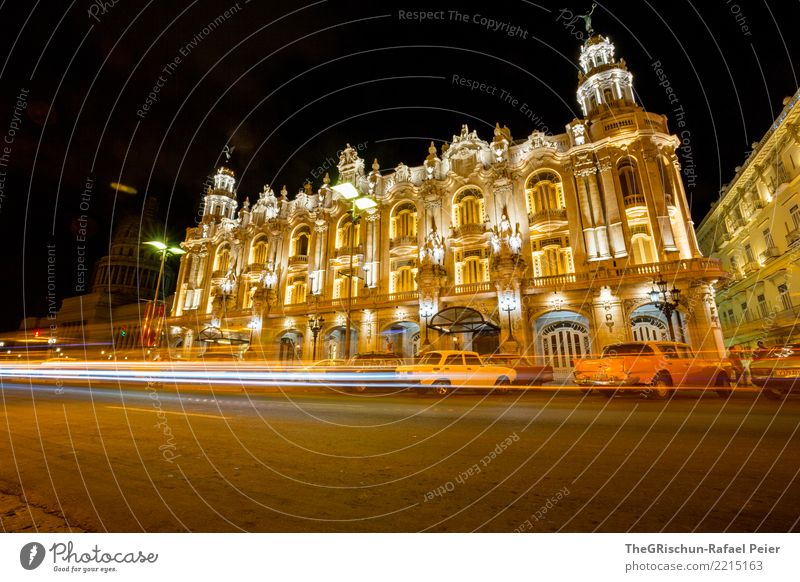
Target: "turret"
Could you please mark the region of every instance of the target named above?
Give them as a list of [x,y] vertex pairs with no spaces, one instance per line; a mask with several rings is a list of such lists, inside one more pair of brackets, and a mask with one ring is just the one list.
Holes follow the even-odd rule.
[[632,75],[628,70],[624,59],[616,60],[614,55],[615,47],[608,38],[598,35],[594,35],[589,38],[581,48],[579,60],[580,67],[577,97],[585,117],[590,117],[609,109],[636,105],[633,92]]
[[204,218],[209,217],[214,220],[218,220],[222,218],[234,219],[236,215],[237,204],[235,186],[236,181],[234,172],[230,169],[224,166],[220,166],[213,177],[213,184],[207,191],[204,198]]

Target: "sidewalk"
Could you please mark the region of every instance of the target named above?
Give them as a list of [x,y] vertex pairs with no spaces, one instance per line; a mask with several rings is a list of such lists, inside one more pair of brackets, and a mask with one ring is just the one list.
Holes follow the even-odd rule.
[[21,498],[15,495],[0,492],[0,532],[7,533],[15,532],[68,533],[80,533],[85,531],[78,527],[71,526],[60,516],[38,507],[26,504]]

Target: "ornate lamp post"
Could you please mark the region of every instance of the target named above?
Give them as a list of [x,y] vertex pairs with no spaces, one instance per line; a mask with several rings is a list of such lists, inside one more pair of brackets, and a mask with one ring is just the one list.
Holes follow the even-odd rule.
[[[144,327],[147,331],[147,339],[148,347],[158,347],[160,343],[160,333],[161,325],[155,326],[153,324],[157,316],[158,297],[164,271],[166,257],[185,254],[186,251],[176,246],[171,246],[165,242],[157,240],[143,242],[157,250],[155,251],[161,255],[160,264],[154,296],[149,315],[146,319],[147,323]],[[151,333],[153,337],[151,341],[150,337]]]
[[653,287],[650,293],[650,299],[662,312],[667,320],[670,337],[671,341],[677,341],[673,325],[672,317],[673,313],[678,313],[678,320],[679,326],[681,325],[679,312],[677,310],[680,300],[680,290],[673,286],[672,290],[668,290],[668,283],[659,272],[659,278],[653,281]]
[[352,201],[352,206],[349,212],[351,216],[351,225],[348,231],[348,239],[347,244],[349,248],[350,258],[350,262],[347,301],[346,334],[345,339],[344,358],[350,358],[351,340],[352,316],[352,291],[354,275],[353,270],[354,262],[353,233],[359,222],[360,218],[360,212],[377,206],[377,202],[372,198],[366,195],[361,194],[355,186],[349,182],[344,182],[331,188],[342,196],[345,200]]
[[425,338],[422,346],[428,348],[431,344],[428,331],[430,323],[430,319],[434,314],[434,306],[432,298],[426,297],[423,301],[420,307],[420,316],[424,318],[426,322],[425,334]]
[[312,334],[313,343],[312,354],[312,360],[317,360],[317,344],[318,336],[322,328],[325,321],[324,317],[320,317],[316,315],[308,316],[308,326]]
[[507,312],[509,329],[509,336],[507,341],[516,342],[513,332],[511,313],[516,307],[516,300],[512,289],[506,289],[503,293],[500,300],[501,309]]

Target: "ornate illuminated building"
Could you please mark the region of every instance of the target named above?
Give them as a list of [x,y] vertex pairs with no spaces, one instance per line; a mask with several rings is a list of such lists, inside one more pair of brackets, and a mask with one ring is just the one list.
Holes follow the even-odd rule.
[[718,286],[717,298],[719,313],[727,345],[739,344],[744,348],[754,348],[759,340],[771,345],[797,339],[800,334],[797,327],[798,307],[800,303],[800,274],[797,267],[800,256],[800,109],[797,105],[800,97],[800,91],[785,101],[783,110],[759,143],[753,144],[753,149],[745,163],[737,168],[734,178],[722,189],[720,197],[697,230],[702,249],[710,255],[721,259],[723,267],[730,273],[730,279]]
[[[187,229],[170,326],[170,347],[179,353],[205,337],[237,339],[269,357],[343,357],[348,342],[351,353],[390,350],[411,357],[427,339],[435,345],[529,353],[552,363],[558,373],[567,374],[574,359],[620,340],[675,337],[716,355],[723,345],[714,305],[714,283],[725,275],[717,260],[702,258],[696,241],[676,154],[679,139],[668,132],[666,116],[646,112],[635,101],[631,74],[606,37],[592,36],[581,49],[577,97],[584,116],[567,123],[565,133],[550,136],[537,131],[515,140],[508,128],[497,125],[489,142],[465,126],[438,150],[432,143],[422,165],[382,171],[376,160],[369,169],[350,145],[340,153],[336,185],[327,178],[317,192],[308,184],[293,198],[265,187],[252,204],[247,198],[239,209],[234,172],[220,167],[205,197],[204,214],[199,226]],[[671,333],[660,303],[650,296],[659,273],[681,296]],[[324,317],[316,355],[307,316]],[[346,183],[354,195],[375,201],[373,209],[348,200]]]

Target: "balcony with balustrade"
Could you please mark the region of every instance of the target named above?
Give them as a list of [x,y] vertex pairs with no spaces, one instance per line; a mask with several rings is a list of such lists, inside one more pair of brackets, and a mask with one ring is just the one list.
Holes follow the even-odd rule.
[[452,236],[456,239],[460,239],[480,237],[489,231],[488,230],[485,223],[478,224],[465,224],[458,227],[454,227],[452,230]]
[[528,215],[529,226],[532,231],[545,232],[550,232],[562,229],[566,227],[568,223],[567,218],[567,212],[565,208],[559,208],[555,209],[549,209],[531,213]]
[[308,261],[309,259],[308,255],[295,255],[288,258],[288,265],[290,268],[295,267],[304,267],[308,265]]
[[412,251],[416,249],[418,245],[418,241],[416,235],[401,235],[390,239],[389,246],[390,251],[394,254],[403,254],[401,253]]
[[660,275],[667,279],[679,277],[694,277],[722,280],[728,280],[728,274],[722,267],[718,258],[696,258],[621,267],[602,267],[589,271],[531,278],[525,280],[524,288],[531,294],[541,293],[543,289],[578,289],[608,285],[612,286],[622,280],[626,283],[644,283],[651,282]]
[[334,250],[334,258],[339,259],[347,258],[351,256],[351,255],[355,256],[364,255],[364,244],[360,244],[352,247],[346,246],[340,247]]

